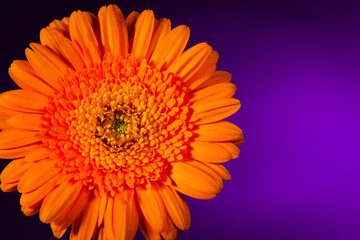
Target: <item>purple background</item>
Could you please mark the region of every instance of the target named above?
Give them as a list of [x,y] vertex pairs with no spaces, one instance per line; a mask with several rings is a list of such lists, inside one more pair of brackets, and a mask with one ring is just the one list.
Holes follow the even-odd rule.
[[[214,199],[206,201],[188,198],[192,219],[192,227],[183,233],[180,239],[299,240],[360,240],[360,164],[359,160],[360,112],[359,101],[360,85],[360,3],[345,1],[274,1],[270,0],[228,1],[119,1],[119,5],[126,16],[133,10],[153,9],[157,18],[168,17],[174,26],[185,24],[191,28],[190,46],[205,40],[221,53],[218,68],[233,73],[233,82],[239,87],[235,97],[240,99],[243,105],[239,112],[229,119],[244,129],[246,141],[241,147],[240,157],[225,164],[233,177],[233,181],[225,182],[223,191]],[[78,9],[97,12],[100,6],[115,1],[27,1],[23,3],[16,1],[2,3],[1,27],[0,70],[2,91],[15,88],[7,74],[7,69],[13,59],[24,59],[24,50],[32,40],[37,42],[40,29],[56,18],[61,18]],[[30,217],[23,216],[20,210],[18,193],[0,193],[0,239],[52,239],[50,227],[40,222],[37,215]],[[0,170],[7,164],[8,160],[1,160]],[[135,239],[143,239],[140,233]]]

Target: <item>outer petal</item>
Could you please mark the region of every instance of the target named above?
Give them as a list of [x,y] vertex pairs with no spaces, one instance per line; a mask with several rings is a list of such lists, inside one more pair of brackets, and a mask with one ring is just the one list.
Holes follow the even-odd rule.
[[19,182],[18,189],[19,192],[23,193],[30,192],[41,186],[48,181],[57,175],[61,169],[57,167],[57,162],[58,161],[54,160],[45,159],[40,161],[31,167],[22,177]]
[[46,95],[50,96],[53,91],[54,93],[54,90],[48,83],[37,76],[35,70],[30,66],[29,62],[21,60],[14,60],[9,69],[9,74],[10,76],[17,85],[24,89],[36,91]]
[[126,23],[123,15],[120,9],[115,5],[109,5],[108,7],[104,6],[99,11],[98,17],[100,26],[101,41],[105,53],[110,51],[116,59],[120,56],[126,56],[128,49],[128,32]]
[[149,225],[146,221],[141,221],[139,226],[142,233],[146,240],[162,240],[161,233],[153,231]]
[[134,34],[132,42],[131,52],[134,56],[138,58],[141,57],[145,57],[147,53],[151,40],[153,32],[155,22],[154,13],[150,10],[144,10],[140,15],[138,18],[134,27]]
[[223,187],[223,183],[222,179],[217,172],[212,169],[206,165],[199,161],[188,161],[187,163],[190,165],[195,167],[201,170],[207,174],[212,177],[212,178],[218,185],[221,190]]
[[[62,37],[60,40],[59,40],[62,47],[63,54],[66,59],[68,59],[68,60],[74,68],[76,70],[80,71],[84,69],[86,65],[85,64],[86,59],[83,55],[79,47],[73,42],[67,38]],[[88,62],[90,61],[88,58]]]
[[136,22],[140,14],[139,12],[135,11],[132,12],[127,16],[126,21],[128,31],[129,35],[129,36],[133,36],[133,30]]
[[[239,100],[234,98],[225,98],[221,99],[205,100],[195,102],[190,106],[193,111],[193,116],[200,120],[195,122],[195,124],[203,124],[215,122],[219,121],[228,117],[238,111],[241,105]],[[221,91],[221,89],[218,90]]]
[[47,47],[49,48],[55,53],[59,56],[64,57],[65,57],[62,47],[61,40],[63,38],[69,39],[69,25],[68,27],[69,18],[67,17],[62,20],[63,21],[55,20],[50,23],[48,27],[44,28],[40,31],[40,41],[42,45]]
[[99,212],[100,200],[101,199],[93,194],[84,210],[81,215],[79,219],[79,224],[74,226],[71,233],[72,239],[81,239],[79,240],[91,239],[93,235],[96,228]]
[[31,216],[39,212],[40,208],[40,206],[38,206],[33,208],[21,207],[21,210],[25,216]]
[[123,201],[123,197],[119,195],[116,195],[114,201],[114,215],[113,222],[115,231],[116,239],[122,240],[133,239],[137,231],[139,223],[139,215],[135,203],[135,199],[133,196],[127,201]]
[[59,85],[59,77],[61,77],[59,70],[55,67],[53,62],[45,56],[44,55],[40,55],[33,51],[28,48],[25,51],[26,59],[27,57],[28,61],[39,77],[53,88],[56,89]]
[[203,199],[210,199],[216,196],[217,192],[219,194],[220,188],[217,183],[213,178],[203,171],[195,167],[184,162],[172,162],[171,165],[172,168],[170,177],[174,182],[175,184],[174,188],[178,191],[184,194],[194,198]]
[[58,76],[58,77],[62,77],[67,71],[69,67],[59,56],[54,53],[48,48],[37,43],[31,43],[30,46],[41,60],[49,67],[48,71],[51,70],[55,72]]
[[150,227],[154,232],[158,232],[160,233],[167,229],[168,225],[167,220],[167,216],[165,210],[164,205],[161,198],[155,185],[152,185],[152,189],[136,189],[136,193],[139,203],[140,208],[144,216]]
[[57,226],[57,230],[65,230],[79,217],[81,213],[88,203],[90,192],[88,189],[82,189],[80,192],[78,197],[73,204],[58,217],[57,217],[53,223]]
[[30,170],[29,169],[33,164],[34,163],[29,163],[24,161],[24,159],[20,159],[18,160],[14,160],[7,165],[2,172],[0,176],[1,182],[1,188],[6,188],[5,186],[10,184],[13,185],[17,186],[18,181],[19,181],[26,171]]
[[159,191],[162,198],[168,214],[172,221],[176,226],[182,230],[187,230],[190,226],[191,221],[190,216],[190,212],[187,204],[184,198],[170,186],[162,185],[164,186],[159,187]]
[[217,52],[218,51],[212,50],[210,54],[207,57],[204,63],[196,72],[187,82],[187,86],[189,90],[189,91],[193,91],[197,89],[202,83],[206,81],[214,74],[216,70],[216,66],[218,59],[219,56]]
[[169,218],[168,219],[169,226],[167,230],[167,231],[162,232],[161,235],[164,238],[162,239],[174,240],[178,237],[180,236],[180,230],[178,229],[177,228]]
[[115,239],[115,231],[113,223],[113,219],[114,217],[113,215],[114,199],[113,197],[108,197],[108,200],[104,216],[104,239]]
[[95,24],[94,22],[93,15],[86,12],[78,11],[72,13],[69,20],[69,28],[70,36],[73,42],[79,46],[81,50],[84,57],[84,61],[87,66],[92,66],[97,63],[100,63],[102,58],[101,57],[100,46],[97,38],[93,28]]
[[190,145],[192,149],[190,153],[191,153],[191,158],[197,160],[201,161],[218,163],[225,162],[231,159],[233,157],[232,156],[224,147],[220,146],[215,143],[209,142],[193,141]]
[[36,207],[40,205],[47,194],[55,188],[57,180],[58,180],[58,176],[55,176],[55,177],[51,179],[44,184],[38,188],[30,192],[24,193],[21,196],[20,200],[20,204],[24,207],[28,208],[32,208]]
[[44,159],[49,157],[50,155],[54,150],[50,149],[46,147],[39,147],[27,155],[24,160],[27,161],[35,161],[33,162]]
[[4,159],[8,159],[21,158],[26,156],[31,152],[36,149],[42,146],[44,144],[31,144],[33,145],[29,145],[13,149],[0,150],[0,158]]
[[231,159],[237,158],[239,155],[240,151],[238,147],[234,144],[230,142],[225,142],[223,143],[215,143],[215,144],[224,148],[230,153],[231,157]]
[[10,117],[7,121],[7,122],[9,125],[9,126],[20,129],[33,130],[35,131],[38,130],[42,129],[44,127],[43,124],[44,120],[43,119],[43,114],[33,114],[27,113],[29,114],[21,114]]
[[49,27],[51,27],[55,29],[60,32],[60,33],[66,37],[69,37],[69,17],[64,17],[61,21],[59,20],[55,20],[49,24]]
[[196,140],[199,141],[209,141],[214,142],[225,141],[223,142],[232,141],[237,141],[243,139],[243,137],[242,130],[235,125],[229,122],[225,121],[218,121],[220,122],[210,123],[211,124],[198,125],[198,129],[194,131],[197,135]]
[[225,167],[221,164],[213,163],[209,163],[203,162],[204,165],[206,165],[219,175],[223,180],[231,180],[231,176],[230,174]]
[[189,94],[190,100],[188,101],[193,102],[203,101],[217,99],[229,98],[233,96],[237,87],[233,84],[228,82],[223,82],[225,83],[220,83],[209,86],[208,87],[193,91]]
[[52,222],[50,225],[54,236],[59,239],[64,235],[67,229],[68,228],[63,229],[62,226],[57,225],[55,222]]
[[213,85],[216,84],[230,82],[232,77],[232,76],[229,72],[223,71],[215,71],[213,75],[203,83],[199,86],[198,85],[197,89],[200,89],[208,87]]
[[145,58],[148,60],[149,60],[153,53],[155,48],[159,45],[160,40],[171,30],[171,24],[170,20],[166,18],[163,18],[158,21],[157,21],[155,29],[151,40],[149,48],[147,54]]
[[20,147],[34,143],[41,141],[43,139],[39,136],[38,132],[22,130],[14,129],[8,129],[1,132],[0,133],[0,149],[7,149]]
[[155,49],[150,60],[150,64],[154,65],[159,69],[165,69],[172,64],[175,59],[181,54],[185,48],[190,36],[190,30],[186,25],[182,25],[177,27],[172,30],[161,39]]
[[33,91],[25,90],[12,90],[2,93],[0,96],[0,103],[7,108],[22,112],[39,113],[40,113],[44,112],[44,108],[50,103],[50,98],[47,97],[39,93]]
[[74,204],[78,197],[81,192],[83,185],[81,182],[72,183],[66,182],[57,187],[46,196],[41,206],[39,218],[45,223],[49,223],[53,221],[64,213],[70,206]]
[[206,43],[201,43],[194,46],[186,51],[175,61],[171,65],[167,70],[168,72],[172,72],[174,73],[181,79],[185,82],[189,81],[190,78],[194,76],[197,72],[203,65],[206,60],[210,54],[212,50],[212,48]]

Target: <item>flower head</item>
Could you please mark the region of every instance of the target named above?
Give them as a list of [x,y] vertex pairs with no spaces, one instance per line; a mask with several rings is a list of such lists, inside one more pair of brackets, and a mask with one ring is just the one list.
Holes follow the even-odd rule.
[[189,28],[185,26],[171,28],[169,19],[156,20],[152,11],[146,10],[141,13],[133,12],[125,19],[116,5],[101,8],[97,16],[87,12],[73,12],[69,18],[54,21],[40,32],[41,44],[31,43],[30,48],[25,50],[27,61],[17,60],[12,63],[8,73],[21,89],[5,92],[0,95],[0,157],[14,160],[1,172],[1,189],[6,192],[17,190],[22,194],[20,201],[24,215],[39,214],[40,220],[51,225],[55,237],[60,238],[72,224],[71,238],[76,239],[132,239],[139,226],[147,239],[173,239],[190,226],[190,213],[182,194],[201,199],[211,199],[223,188],[222,180],[230,180],[230,175],[221,164],[239,155],[237,146],[243,142],[242,132],[239,128],[223,119],[235,113],[240,107],[239,101],[232,97],[236,86],[230,83],[231,75],[227,72],[216,70],[218,55],[207,43],[201,43],[184,51],[190,35]]

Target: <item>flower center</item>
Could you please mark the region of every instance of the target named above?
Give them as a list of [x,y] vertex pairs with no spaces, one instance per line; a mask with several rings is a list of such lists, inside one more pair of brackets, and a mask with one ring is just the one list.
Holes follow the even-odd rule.
[[61,86],[58,93],[54,97],[54,103],[47,107],[46,120],[45,124],[48,128],[45,134],[45,144],[55,152],[50,157],[59,159],[59,166],[63,169],[62,173],[81,181],[90,188],[95,188],[96,195],[106,192],[114,194],[127,188],[133,188],[140,185],[147,185],[154,181],[166,181],[169,172],[168,163],[174,161],[180,161],[187,157],[189,147],[188,143],[192,135],[191,131],[192,125],[189,121],[189,111],[187,97],[187,90],[182,83],[173,74],[159,71],[148,65],[145,59],[137,59],[130,55],[118,60],[106,59],[97,67],[85,69],[77,73],[70,72],[61,79]]
[[125,109],[120,107],[112,108],[111,106],[107,106],[102,109],[104,109],[104,113],[97,116],[97,125],[95,135],[97,137],[106,145],[111,152],[120,152],[122,147],[129,147],[133,144],[134,138],[137,138],[139,136],[138,131],[139,131],[138,124],[139,119],[136,115],[136,112],[132,109]]

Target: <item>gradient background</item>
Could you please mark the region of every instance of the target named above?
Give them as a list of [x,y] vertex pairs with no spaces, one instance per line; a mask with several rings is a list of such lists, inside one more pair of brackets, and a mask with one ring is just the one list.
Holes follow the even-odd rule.
[[[157,18],[170,17],[173,27],[184,23],[191,28],[190,46],[205,40],[221,53],[218,68],[233,73],[233,81],[238,87],[236,97],[242,101],[242,109],[229,119],[244,130],[246,141],[241,147],[240,157],[225,164],[233,177],[233,181],[225,182],[223,191],[214,199],[206,201],[188,198],[192,219],[191,229],[183,232],[180,239],[298,240],[360,240],[360,144],[360,98],[360,5],[359,1],[275,1],[271,0],[235,1],[138,1],[28,1],[21,3],[17,1],[3,2],[1,8],[0,86],[2,91],[15,88],[6,71],[13,59],[25,59],[24,50],[31,41],[39,42],[39,31],[54,19],[69,16],[72,11],[79,9],[97,13],[100,6],[110,3],[118,3],[126,16],[133,10],[153,9]],[[50,227],[40,222],[37,215],[30,217],[23,216],[20,209],[18,193],[4,193],[0,192],[0,239],[53,239]],[[0,163],[0,169],[4,168],[8,161],[3,159]],[[143,239],[139,232],[135,239]]]

